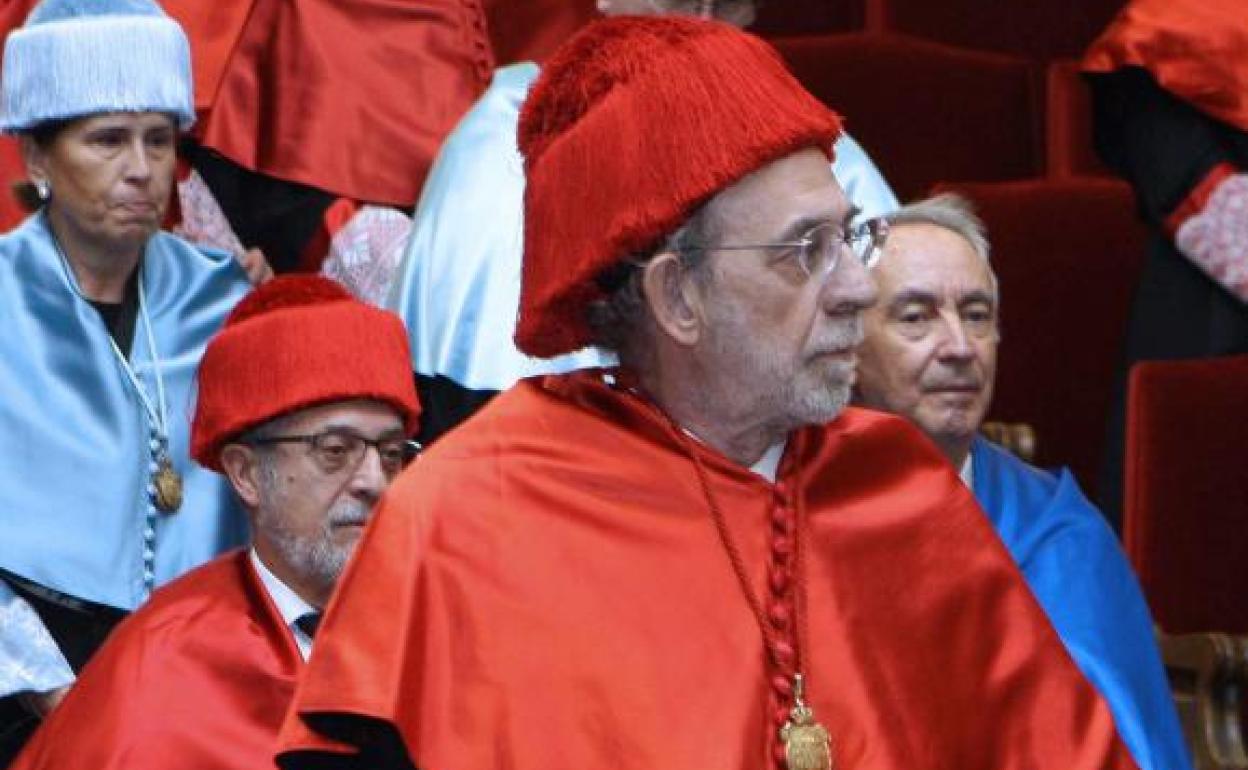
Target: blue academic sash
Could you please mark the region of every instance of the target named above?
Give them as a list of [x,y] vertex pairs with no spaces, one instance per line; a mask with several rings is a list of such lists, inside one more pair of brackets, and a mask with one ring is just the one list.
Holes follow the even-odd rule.
[[[184,484],[184,503],[173,515],[154,513],[147,490],[151,476],[148,416],[111,347],[109,334],[98,312],[82,296],[72,273],[59,254],[42,213],[0,238],[0,433],[0,568],[71,596],[130,610],[147,598],[150,584],[161,585],[247,538],[246,519],[223,477],[194,464],[187,455],[194,376],[207,339],[219,328],[228,312],[249,288],[241,268],[224,252],[201,249],[161,231],[149,240],[142,259],[141,281],[163,376],[169,427],[169,455]],[[152,354],[141,316],[136,322],[129,364],[154,401],[157,393]]]
[[1031,466],[979,436],[972,447],[973,490],[1078,667],[1108,702],[1119,733],[1142,770],[1190,770],[1191,765],[1154,637],[1152,619],[1136,579],[1115,536],[1100,512],[1084,497],[1071,473],[1063,468],[1057,476]]

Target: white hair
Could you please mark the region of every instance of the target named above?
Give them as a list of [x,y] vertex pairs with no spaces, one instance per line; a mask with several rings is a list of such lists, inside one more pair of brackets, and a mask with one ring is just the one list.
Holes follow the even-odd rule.
[[990,260],[990,245],[985,224],[975,211],[973,203],[963,195],[953,192],[944,192],[931,197],[913,202],[883,216],[893,228],[908,225],[931,225],[945,229],[962,237],[988,267],[994,298],[999,299],[998,280]]

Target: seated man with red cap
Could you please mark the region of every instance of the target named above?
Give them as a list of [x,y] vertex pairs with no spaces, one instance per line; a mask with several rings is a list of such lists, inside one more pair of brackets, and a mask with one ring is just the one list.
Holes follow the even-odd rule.
[[318,617],[383,490],[414,454],[413,434],[420,409],[411,379],[405,332],[398,318],[354,300],[340,285],[319,276],[293,276],[274,279],[243,299],[208,345],[199,370],[199,393],[192,431],[192,454],[199,463],[226,476],[250,515],[253,547],[228,553],[168,584],[119,626],[17,760],[13,768],[258,768],[270,764],[277,732],[310,649]]
[[528,355],[555,356],[595,342],[617,352],[622,366],[525,379],[440,440],[390,489],[345,573],[279,739],[281,766],[509,770],[821,769],[1103,770],[1135,768],[1103,699],[1075,666],[984,514],[938,450],[904,419],[847,407],[864,312],[877,295],[865,266],[887,233],[874,221],[860,226],[828,163],[841,121],[797,83],[768,44],[721,22],[672,16],[611,18],[590,24],[549,60],[523,107],[518,136],[526,167],[523,273],[516,343]]

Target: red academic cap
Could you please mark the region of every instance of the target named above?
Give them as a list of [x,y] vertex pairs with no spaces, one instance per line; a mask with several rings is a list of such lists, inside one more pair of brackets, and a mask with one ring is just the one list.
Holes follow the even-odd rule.
[[525,232],[522,284],[516,344],[524,353],[545,358],[576,350],[592,342],[585,309],[603,295],[594,278],[630,255],[649,253],[710,197],[756,169],[805,147],[818,147],[830,156],[840,129],[840,118],[801,87],[770,44],[726,24],[687,17],[621,17],[592,22],[556,52],[546,65],[523,107],[517,136],[526,167]]
[[397,316],[355,299],[343,286],[327,278],[312,275],[279,276],[255,289],[232,310],[221,330],[209,341],[198,371],[198,395],[191,435],[191,455],[203,466],[221,472],[220,449],[228,440],[253,427],[285,413],[325,403],[353,399],[373,399],[387,403],[399,412],[410,435],[416,431],[421,410],[415,389],[406,331]]

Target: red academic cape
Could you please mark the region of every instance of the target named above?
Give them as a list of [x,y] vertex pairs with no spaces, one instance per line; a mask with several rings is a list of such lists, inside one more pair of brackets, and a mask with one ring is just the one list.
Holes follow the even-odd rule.
[[1089,72],[1110,72],[1128,65],[1147,69],[1162,88],[1218,120],[1248,132],[1248,17],[1243,0],[1132,0],[1086,53],[1083,66]]
[[[422,770],[742,769],[773,766],[768,677],[760,630],[720,540],[684,441],[650,403],[587,372],[522,381],[432,448],[398,479],[384,499],[318,632],[317,649],[280,736],[282,767],[351,767],[352,746],[396,730]],[[838,770],[985,770],[1134,768],[1102,699],[1078,672],[985,516],[939,452],[904,420],[851,408],[831,425],[792,434],[775,486],[706,447],[695,447],[759,595],[764,595],[769,523],[774,507],[801,494],[805,500],[809,702],[831,733]]]
[[489,83],[494,61],[481,0],[192,0],[163,0],[164,8],[183,25],[191,41],[195,67],[196,103],[202,118],[194,132],[201,142],[248,169],[359,201],[413,207],[440,142]]
[[66,699],[38,731],[10,770],[85,768],[93,770],[179,769],[192,770],[252,770],[272,766],[275,738],[294,691],[295,680],[303,665],[296,643],[254,571],[246,551],[237,551],[212,560],[154,593],[150,601],[120,625],[82,673]]

